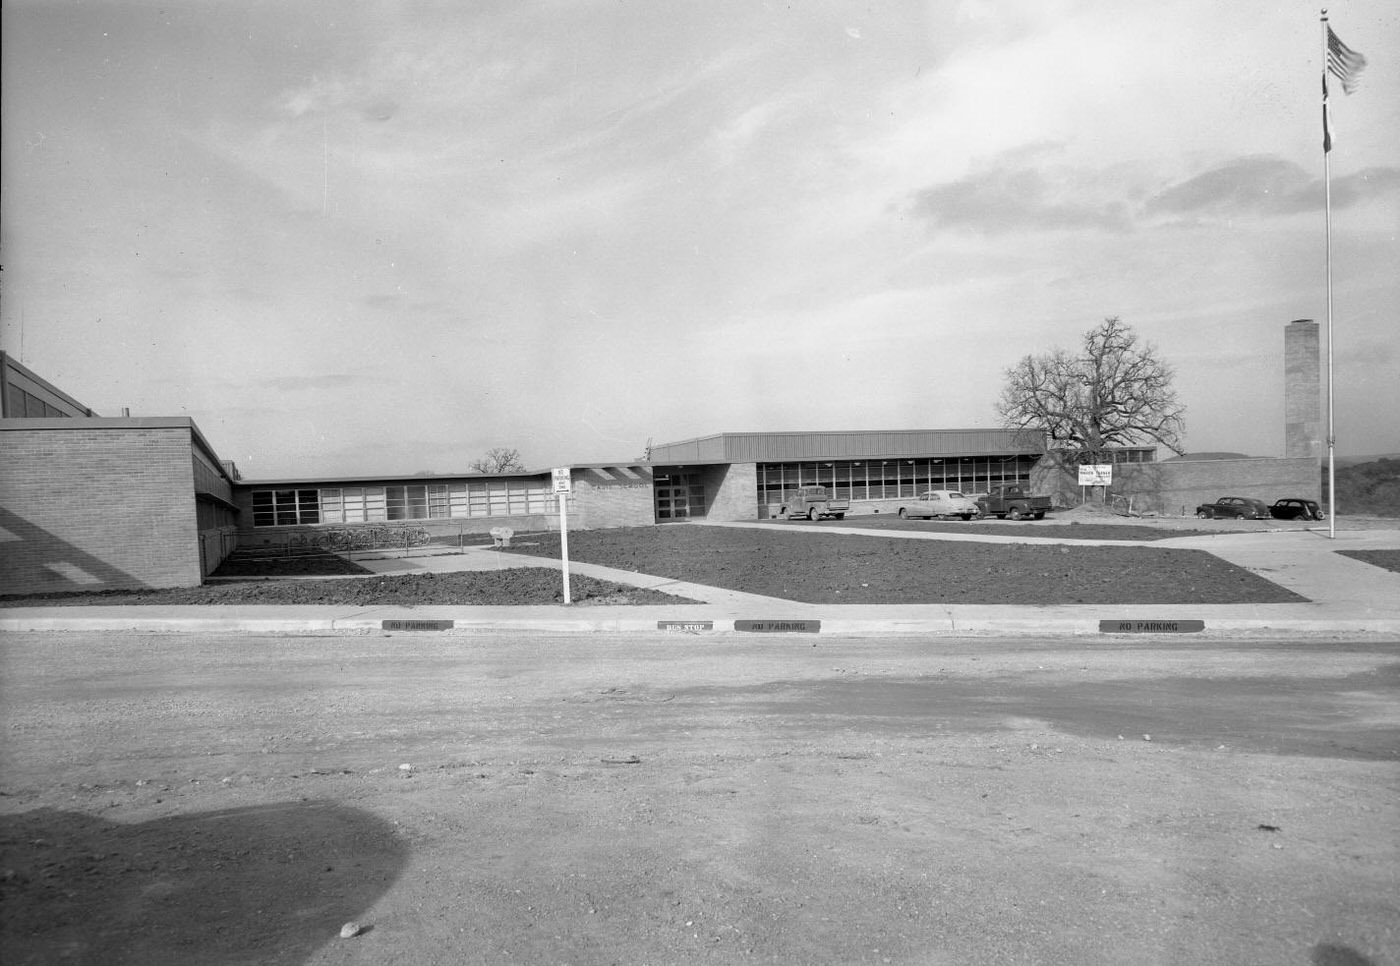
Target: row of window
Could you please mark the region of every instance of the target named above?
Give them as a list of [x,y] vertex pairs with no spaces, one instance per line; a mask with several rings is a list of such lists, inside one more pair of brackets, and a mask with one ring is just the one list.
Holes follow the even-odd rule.
[[1031,469],[1039,457],[1028,455],[997,458],[904,459],[757,464],[759,503],[776,504],[782,502],[784,490],[806,485],[824,485],[838,498],[865,500],[910,498],[930,489],[945,489],[976,493],[985,492],[992,483],[1028,482]]
[[283,526],[519,515],[557,512],[557,504],[551,485],[517,480],[501,480],[442,484],[304,489],[253,490],[252,497],[254,527]]

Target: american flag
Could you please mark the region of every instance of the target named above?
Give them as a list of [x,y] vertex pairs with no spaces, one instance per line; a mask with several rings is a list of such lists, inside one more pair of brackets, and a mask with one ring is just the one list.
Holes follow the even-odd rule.
[[1329,25],[1327,31],[1327,71],[1339,79],[1345,93],[1349,95],[1357,89],[1360,75],[1368,63],[1362,54],[1351,49],[1339,39]]

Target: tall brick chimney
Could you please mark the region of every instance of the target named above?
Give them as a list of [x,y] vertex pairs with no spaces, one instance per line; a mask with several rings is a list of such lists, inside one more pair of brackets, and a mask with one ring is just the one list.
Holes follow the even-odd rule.
[[1323,445],[1322,439],[1319,328],[1315,320],[1304,319],[1291,322],[1285,328],[1285,457],[1321,457]]

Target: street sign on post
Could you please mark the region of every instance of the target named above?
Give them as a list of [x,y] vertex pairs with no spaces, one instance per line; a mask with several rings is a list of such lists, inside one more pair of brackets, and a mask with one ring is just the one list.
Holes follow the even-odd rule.
[[570,573],[569,568],[567,526],[567,502],[572,490],[571,467],[552,468],[553,491],[556,495],[559,510],[564,604],[571,604]]

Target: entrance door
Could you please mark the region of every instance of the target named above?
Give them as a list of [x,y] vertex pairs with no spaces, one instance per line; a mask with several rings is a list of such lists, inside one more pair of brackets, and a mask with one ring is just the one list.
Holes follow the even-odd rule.
[[657,474],[654,479],[655,514],[658,522],[705,517],[705,487],[689,474]]

